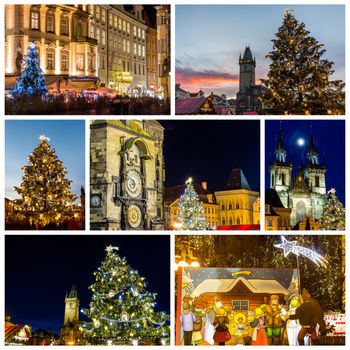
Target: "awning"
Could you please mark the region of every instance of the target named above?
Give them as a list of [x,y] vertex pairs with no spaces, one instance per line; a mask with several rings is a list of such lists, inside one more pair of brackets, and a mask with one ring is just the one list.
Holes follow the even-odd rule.
[[[18,76],[6,76],[5,79],[5,90],[12,90],[14,87],[18,78]],[[48,88],[50,89],[50,86],[56,86],[57,81],[63,77],[61,76],[45,76],[45,81]]]

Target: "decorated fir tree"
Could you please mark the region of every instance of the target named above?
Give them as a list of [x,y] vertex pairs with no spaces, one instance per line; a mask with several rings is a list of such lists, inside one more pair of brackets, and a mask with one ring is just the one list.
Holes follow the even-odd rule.
[[334,63],[323,57],[325,50],[323,45],[319,43],[316,39],[309,35],[304,23],[299,23],[292,13],[292,10],[287,10],[282,25],[276,34],[276,38],[272,40],[273,44],[273,49],[266,57],[272,61],[270,67],[267,79],[262,79],[262,83],[266,86],[268,90],[261,98],[262,103],[266,106],[267,112],[273,114],[283,114],[287,115],[296,114],[302,115],[317,114],[323,115],[332,114],[340,115],[345,113],[345,94],[343,90],[345,84],[340,80],[330,80],[331,75],[335,72],[332,68]]
[[162,339],[169,338],[168,314],[155,311],[156,301],[155,303],[156,293],[147,292],[145,278],[140,276],[137,271],[131,268],[127,263],[125,259],[120,257],[117,252],[117,247],[108,246],[106,249],[106,256],[98,269],[94,274],[96,282],[89,287],[93,294],[90,304],[88,309],[83,310],[84,314],[93,321],[82,324],[82,328],[85,333],[89,343],[94,344],[136,344],[140,341],[146,342],[151,342],[157,339]]
[[178,221],[178,225],[177,227],[181,230],[204,230],[208,228],[208,223],[204,216],[204,209],[202,203],[199,199],[198,195],[195,190],[192,183],[192,178],[189,178],[186,182],[186,188],[184,192],[181,196],[178,204],[179,210]]
[[340,201],[336,195],[336,191],[333,187],[332,189],[328,191],[328,200],[326,204],[323,209],[323,214],[319,221],[321,230],[345,230],[345,209]]
[[50,224],[59,225],[69,220],[73,215],[73,203],[76,199],[75,195],[71,193],[70,189],[71,181],[65,178],[67,173],[66,169],[63,167],[63,163],[58,158],[54,149],[52,149],[49,143],[50,139],[41,134],[39,138],[40,143],[28,157],[29,165],[24,166],[22,169],[24,173],[20,187],[15,187],[16,192],[22,196],[22,203],[19,208],[19,217],[20,221],[26,221],[26,224],[34,225],[38,228],[44,228]]
[[15,100],[22,99],[30,100],[36,97],[41,97],[45,96],[48,92],[44,78],[43,72],[39,66],[39,56],[37,52],[36,47],[34,43],[29,45],[27,54],[24,61],[24,69],[22,73],[17,80],[16,84],[13,89],[11,95]]

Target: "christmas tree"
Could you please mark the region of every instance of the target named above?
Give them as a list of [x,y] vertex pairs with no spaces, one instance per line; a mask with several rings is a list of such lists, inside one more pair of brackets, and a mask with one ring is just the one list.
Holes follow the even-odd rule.
[[34,43],[29,45],[27,54],[24,61],[24,69],[22,73],[17,80],[16,84],[11,94],[15,100],[22,99],[31,99],[35,97],[39,97],[41,98],[47,95],[48,92],[44,78],[43,72],[39,66],[39,56],[36,50],[36,47]]
[[138,271],[132,269],[127,263],[125,259],[120,257],[117,253],[118,249],[117,247],[108,246],[106,249],[107,255],[99,268],[94,274],[96,282],[89,287],[93,294],[89,309],[83,310],[85,315],[93,321],[84,323],[82,327],[86,334],[89,342],[95,344],[114,344],[130,343],[134,344],[141,340],[146,341],[169,338],[168,314],[161,312],[157,312],[154,308],[156,304],[155,300],[156,294],[146,291],[146,282],[144,277],[139,276]]
[[73,203],[77,197],[70,192],[71,181],[65,178],[67,173],[60,160],[57,158],[55,150],[49,145],[49,139],[43,135],[39,136],[40,143],[28,157],[29,165],[24,166],[22,169],[24,173],[20,187],[15,187],[16,192],[22,196],[22,204],[19,208],[19,217],[20,221],[27,221],[27,224],[35,225],[38,228],[43,228],[50,224],[59,225],[66,221],[73,216]]
[[262,79],[262,83],[269,89],[261,98],[262,103],[266,106],[268,113],[289,115],[294,114],[303,115],[318,114],[322,115],[333,114],[345,114],[345,95],[343,89],[345,84],[340,80],[330,80],[330,76],[335,72],[332,68],[334,63],[322,57],[326,51],[320,43],[316,39],[309,35],[304,23],[299,23],[291,13],[291,10],[287,10],[284,19],[283,23],[276,34],[276,38],[272,40],[273,44],[273,49],[266,57],[272,61],[267,79]]
[[195,190],[192,183],[192,178],[189,178],[186,182],[186,188],[184,192],[180,198],[178,205],[179,209],[178,224],[178,228],[181,230],[204,230],[208,227],[208,223],[204,216],[204,209],[202,203],[199,199],[198,195]]
[[326,204],[323,209],[323,214],[319,221],[321,230],[345,230],[345,209],[340,201],[336,195],[336,191],[333,187],[332,189],[328,191],[328,200]]

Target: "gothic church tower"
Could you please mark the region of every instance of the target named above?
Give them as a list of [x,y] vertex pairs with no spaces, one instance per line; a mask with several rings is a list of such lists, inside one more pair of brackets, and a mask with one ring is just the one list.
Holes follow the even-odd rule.
[[66,294],[65,301],[65,306],[64,321],[64,325],[66,325],[70,323],[79,321],[79,307],[80,303],[77,295],[77,291],[75,287],[76,286],[73,286],[68,296]]

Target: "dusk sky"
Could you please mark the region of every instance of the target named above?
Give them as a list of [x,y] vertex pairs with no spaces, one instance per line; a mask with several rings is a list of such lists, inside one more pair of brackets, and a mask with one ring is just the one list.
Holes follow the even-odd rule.
[[128,235],[108,236],[104,235],[92,236],[73,235],[69,236],[35,236],[7,235],[5,241],[5,312],[12,317],[12,322],[18,324],[30,324],[34,330],[40,328],[53,330],[56,334],[63,327],[65,294],[70,291],[72,285],[76,285],[81,308],[88,308],[93,293],[87,287],[95,282],[93,272],[97,270],[106,255],[105,248],[110,245],[119,247],[119,255],[126,258],[128,264],[142,276],[146,278],[148,291],[157,293],[156,301],[157,303],[156,310],[170,313],[170,240],[168,235]]
[[241,168],[252,190],[260,191],[260,122],[255,120],[246,121],[228,120],[197,120],[175,121],[165,120],[160,122],[165,128],[164,143],[165,175],[166,186],[183,185],[188,177],[193,177],[194,182],[200,183],[206,181],[210,190],[223,190],[230,175],[232,169]]
[[20,186],[23,174],[22,167],[28,164],[27,156],[39,145],[39,136],[43,134],[50,139],[50,146],[55,149],[57,157],[63,162],[63,166],[67,169],[67,173],[66,178],[73,181],[71,186],[72,192],[79,195],[82,184],[85,188],[85,122],[77,120],[7,120],[5,123],[5,196],[10,199],[21,198],[13,189],[14,186]]
[[345,5],[285,5],[176,5],[176,83],[180,83],[182,88],[187,91],[195,92],[201,89],[208,95],[212,92],[219,94],[225,93],[229,98],[235,98],[238,89],[239,67],[239,56],[248,44],[256,58],[256,82],[260,83],[260,78],[266,78],[270,61],[264,57],[272,50],[272,39],[283,21],[283,14],[286,9],[295,9],[294,15],[299,22],[304,22],[311,36],[315,37],[327,50],[323,57],[329,59],[334,62],[335,74],[331,78],[345,80]]
[[[327,169],[326,176],[326,187],[327,191],[333,187],[337,190],[336,194],[344,205],[345,203],[345,121],[339,121],[318,120],[314,121],[293,121],[283,120],[281,124],[283,137],[287,147],[287,161],[293,161],[293,177],[295,174],[303,159],[305,165],[305,158],[307,146],[310,137],[311,125],[314,138],[317,145],[320,157],[320,163],[324,158]],[[272,160],[274,156],[274,150],[280,126],[280,121],[266,121],[265,128],[265,132],[266,136],[265,141],[265,187],[269,189],[269,170],[270,156]],[[300,138],[306,141],[304,146],[299,146],[297,142]]]

